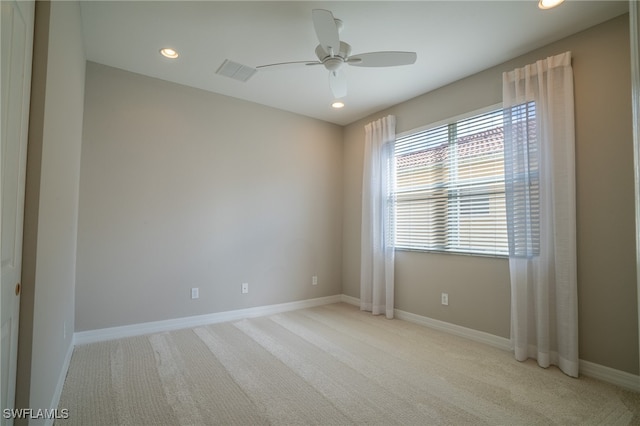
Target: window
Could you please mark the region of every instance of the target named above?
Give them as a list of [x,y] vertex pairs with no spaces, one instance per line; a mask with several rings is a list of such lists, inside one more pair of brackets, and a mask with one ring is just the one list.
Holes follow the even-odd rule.
[[506,197],[507,209],[507,214],[512,216],[509,230],[511,234],[509,252],[510,257],[520,257],[524,258],[538,256],[540,252],[540,188],[539,151],[536,127],[536,113],[535,102],[531,102],[520,104],[504,110],[504,118],[505,128],[511,139],[511,144],[507,144],[505,155],[509,172],[505,178],[505,185],[510,195]]
[[396,248],[403,249],[501,256],[508,256],[508,246],[505,201],[503,109],[496,109],[489,112],[402,136],[397,139],[395,149],[396,182],[393,197],[396,209]]

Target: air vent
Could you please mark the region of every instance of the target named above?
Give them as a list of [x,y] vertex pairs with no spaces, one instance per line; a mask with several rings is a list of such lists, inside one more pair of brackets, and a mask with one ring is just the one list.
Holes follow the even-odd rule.
[[234,79],[245,82],[249,80],[257,71],[257,69],[228,60],[225,60],[215,73],[221,75]]

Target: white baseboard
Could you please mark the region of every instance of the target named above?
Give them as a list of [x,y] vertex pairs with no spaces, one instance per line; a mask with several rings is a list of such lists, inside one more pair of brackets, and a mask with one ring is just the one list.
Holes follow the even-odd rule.
[[[505,350],[511,351],[510,340],[502,337],[426,317],[395,309],[395,316],[400,319],[415,323],[446,332],[475,341],[487,344]],[[609,383],[631,391],[640,392],[640,376],[611,368],[584,360],[579,360],[579,374]]]
[[[52,400],[50,404],[50,409],[57,409],[59,406],[60,399],[70,364],[74,348],[75,347],[73,338],[67,350],[59,376],[58,380]],[[44,424],[47,426],[53,426],[55,419],[51,418],[52,419],[47,418]]]
[[616,385],[631,391],[640,392],[640,376],[636,375],[587,361],[583,360],[579,360],[579,366],[580,374],[612,384]]
[[330,296],[300,301],[242,309],[209,314],[143,323],[124,326],[78,332],[74,333],[74,344],[79,345],[130,337],[179,329],[188,328],[223,322],[232,321],[246,318],[269,315],[294,310],[340,302],[343,299],[341,295]]
[[[404,311],[398,309],[394,309],[394,316],[399,319],[425,326],[459,336],[490,345],[501,349],[510,350],[510,343],[509,339],[457,325],[438,320]],[[360,300],[361,299],[343,294],[341,296],[341,302],[347,303],[356,306],[360,306]]]
[[359,298],[354,297],[343,294],[341,296],[341,302],[347,303],[356,306],[360,306],[360,302]]
[[[472,329],[396,309],[394,310],[396,318],[425,326],[483,343],[502,349],[511,351],[510,339],[509,339]],[[585,376],[603,381],[631,391],[640,392],[640,376],[611,368],[584,360],[579,360],[579,366],[580,374]],[[359,299],[354,297],[348,296],[343,294],[341,300],[343,302],[359,306]]]
[[[70,347],[60,377],[52,405],[56,407],[59,400],[71,357],[74,345],[79,345],[147,334],[205,325],[279,313],[288,311],[341,302],[359,306],[360,302],[358,298],[342,294],[337,295],[280,304],[263,306],[189,317],[130,325],[126,326],[86,331],[74,333],[73,343]],[[394,312],[396,318],[418,324],[489,345],[505,350],[511,350],[509,339],[461,326],[400,310],[395,308]],[[640,376],[632,374],[597,364],[588,361],[580,360],[580,374],[606,382],[633,391],[640,392]]]
[[395,309],[394,311],[396,318],[425,326],[438,330],[479,342],[505,350],[510,350],[510,340],[499,336],[442,321]]

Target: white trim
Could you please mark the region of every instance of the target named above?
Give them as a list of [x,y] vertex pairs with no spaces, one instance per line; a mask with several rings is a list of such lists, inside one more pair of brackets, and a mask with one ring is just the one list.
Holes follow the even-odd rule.
[[360,307],[360,299],[355,297],[350,296],[343,294],[341,296],[341,302],[349,304]]
[[[287,303],[249,308],[204,315],[152,322],[95,330],[74,333],[73,342],[69,348],[52,402],[52,407],[57,407],[69,366],[74,346],[79,345],[147,334],[237,320],[246,318],[276,314],[283,312],[341,302],[357,306],[361,305],[359,298],[342,294]],[[511,351],[510,340],[506,338],[404,311],[395,308],[394,313],[396,318],[445,332],[505,350]],[[635,375],[580,359],[580,374],[634,391],[640,392],[640,376]]]
[[[395,312],[398,319],[404,320],[415,323],[446,332],[475,341],[487,344],[504,350],[511,351],[511,345],[509,339],[472,329],[445,322],[403,311],[396,309]],[[579,374],[596,379],[630,390],[640,393],[640,376],[587,361],[583,360],[579,360]]]
[[632,116],[634,163],[635,214],[636,238],[636,274],[638,323],[639,333],[639,343],[640,341],[640,238],[639,234],[640,230],[640,117],[640,27],[640,6],[637,0],[629,0],[630,34],[631,79]]
[[586,376],[603,381],[608,383],[613,384],[631,391],[640,392],[640,376],[635,375],[608,367],[583,360],[579,360],[579,364],[580,374]]
[[[478,342],[487,344],[504,350],[511,351],[511,346],[510,339],[453,324],[408,312],[397,309],[395,309],[395,317],[399,319],[414,323],[442,331]],[[579,374],[585,376],[600,380],[620,387],[631,391],[640,392],[640,376],[629,373],[584,360],[579,360]],[[359,299],[354,297],[348,296],[343,294],[341,301],[347,303],[354,305],[359,306]]]
[[[69,368],[71,360],[75,345],[73,337],[67,350],[59,376],[58,380],[53,396],[50,406],[51,409],[55,409],[59,408],[59,404],[65,381]],[[55,419],[51,418],[47,418],[44,424],[47,426],[53,426]],[[65,406],[60,408],[66,408]]]
[[510,341],[509,339],[484,332],[453,324],[446,322],[395,309],[395,316],[399,319],[425,326],[474,341],[482,343],[505,350],[511,350]]
[[199,326],[273,314],[300,309],[341,302],[341,295],[330,296],[293,302],[249,308],[195,316],[135,324],[123,326],[78,332],[74,333],[74,344],[80,345],[129,337]]
[[451,117],[421,126],[396,134],[396,139],[402,138],[414,134],[426,131],[438,127],[451,124],[469,118],[498,110],[503,109],[503,103],[501,102],[495,104],[457,115],[458,116]]
[[[510,340],[502,337],[442,321],[419,315],[397,309],[394,309],[394,316],[399,319],[442,331],[472,340],[490,345],[505,350],[511,350],[510,344]],[[341,301],[356,306],[360,306],[360,302],[359,298],[341,294]]]

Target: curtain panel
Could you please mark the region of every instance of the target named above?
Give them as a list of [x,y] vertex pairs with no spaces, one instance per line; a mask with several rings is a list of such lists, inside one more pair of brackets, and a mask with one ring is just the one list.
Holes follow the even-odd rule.
[[503,74],[503,97],[505,116],[505,180],[511,287],[511,341],[516,359],[535,358],[540,366],[556,365],[568,375],[578,377],[578,321],[575,200],[575,144],[573,78],[570,51]]
[[395,145],[395,117],[391,115],[365,125],[365,138],[362,193],[360,308],[375,315],[384,314],[390,319],[394,316],[394,231],[395,224],[393,194],[395,167],[394,151]]

